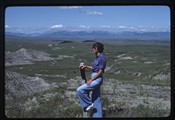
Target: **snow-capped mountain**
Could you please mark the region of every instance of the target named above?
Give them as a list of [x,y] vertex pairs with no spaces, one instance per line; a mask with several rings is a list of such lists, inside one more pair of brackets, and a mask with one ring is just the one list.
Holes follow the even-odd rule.
[[[51,28],[45,29],[40,31],[39,29],[35,30],[32,32],[24,32],[26,31],[21,32],[13,32],[10,30],[6,29],[6,35],[9,36],[29,37],[49,38],[68,39],[127,39],[146,40],[170,40],[170,34],[169,30],[164,30],[166,29],[160,30],[162,29],[157,30],[153,28],[135,27],[136,28],[132,27],[120,26],[116,28],[105,27],[107,28],[70,28],[72,27],[66,28]],[[15,31],[15,29],[13,29],[13,31]],[[17,30],[19,31],[19,29]]]

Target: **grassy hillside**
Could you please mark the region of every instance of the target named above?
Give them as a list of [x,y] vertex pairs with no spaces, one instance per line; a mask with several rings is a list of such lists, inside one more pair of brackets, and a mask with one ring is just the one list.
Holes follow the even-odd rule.
[[[6,40],[5,47],[5,52],[16,52],[22,48],[29,49],[33,49],[38,51],[42,51],[48,53],[53,60],[45,61],[35,61],[34,64],[17,65],[7,66],[5,67],[5,71],[16,72],[27,76],[34,77],[38,76],[43,79],[50,84],[54,83],[56,84],[60,84],[59,88],[60,89],[56,88],[48,92],[56,95],[47,101],[40,100],[39,98],[44,96],[47,92],[24,97],[21,103],[25,103],[31,101],[35,98],[38,103],[39,107],[33,107],[29,110],[23,110],[19,105],[18,107],[19,102],[14,103],[18,109],[16,109],[10,105],[10,103],[6,102],[6,115],[9,117],[51,117],[55,118],[64,117],[82,117],[81,109],[78,101],[76,97],[76,87],[81,85],[81,80],[78,66],[80,62],[84,62],[87,65],[91,65],[94,58],[95,57],[91,49],[93,42],[86,42],[71,40],[74,42],[65,42],[57,40],[22,40],[14,38],[16,39]],[[107,60],[107,65],[106,70],[104,76],[104,83],[102,87],[102,93],[106,94],[109,91],[114,91],[112,94],[117,90],[122,90],[116,85],[123,86],[117,83],[113,84],[118,81],[124,84],[132,86],[133,90],[137,86],[136,92],[126,93],[137,100],[137,97],[145,97],[144,100],[149,100],[149,96],[154,97],[146,93],[142,92],[145,88],[139,86],[145,85],[153,87],[156,86],[165,88],[171,86],[170,71],[170,44],[165,42],[157,41],[158,42],[146,41],[110,41],[106,40],[101,42],[105,45],[104,55]],[[112,98],[102,95],[102,100],[104,108],[104,117],[159,117],[166,116],[170,114],[169,108],[165,109],[158,109],[157,106],[151,108],[147,106],[141,105],[129,107],[127,102],[118,100],[118,92]],[[70,82],[75,85],[70,89],[66,89],[66,84],[69,88],[68,83]],[[68,98],[66,105],[65,95],[73,95],[72,99]],[[86,74],[87,78],[90,78],[91,71],[86,70]],[[63,93],[64,97],[56,96],[61,90]],[[60,108],[65,105],[65,110]],[[127,95],[124,94],[120,96],[126,97]],[[69,105],[71,109],[67,109]],[[116,105],[115,108],[111,106]],[[164,99],[163,97],[160,99]],[[138,91],[139,95],[137,93]]]

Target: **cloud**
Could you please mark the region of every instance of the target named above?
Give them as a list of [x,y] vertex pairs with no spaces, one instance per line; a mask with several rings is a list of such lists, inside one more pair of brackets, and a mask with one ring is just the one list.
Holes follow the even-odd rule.
[[123,29],[136,29],[134,27],[128,26],[118,26],[118,28]]
[[118,28],[127,28],[127,26],[118,26]]
[[61,9],[74,9],[83,8],[80,6],[66,6],[62,7],[58,7]]
[[90,28],[90,26],[80,25],[78,26],[81,28]]
[[54,25],[49,28],[62,28],[64,26],[60,24],[58,25]]
[[147,27],[139,25],[140,26],[131,27],[133,26],[118,26],[118,29],[122,31],[130,31],[143,32],[149,32],[162,31],[167,31],[169,30],[164,28],[164,29],[159,28],[155,28],[154,26]]
[[5,25],[5,28],[10,28],[10,26],[9,25]]
[[102,25],[101,28],[111,28],[111,26],[107,25]]
[[103,15],[103,13],[102,12],[92,11],[87,11],[87,13],[85,14],[90,15]]

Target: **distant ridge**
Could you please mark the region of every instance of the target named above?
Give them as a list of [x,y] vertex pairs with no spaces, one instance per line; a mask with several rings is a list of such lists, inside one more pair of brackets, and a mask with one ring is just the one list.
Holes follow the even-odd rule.
[[81,41],[84,42],[97,42],[93,40],[83,40],[85,41]]
[[64,41],[60,42],[60,44],[71,43],[73,43],[73,41]]
[[[6,32],[6,38],[13,37],[17,37],[40,38],[60,39],[69,39],[67,40],[74,39],[87,39],[83,42],[94,42],[93,39],[100,39],[98,40],[110,39],[131,40],[157,40],[170,41],[170,32],[166,31],[162,32],[142,32],[128,31],[116,32],[104,31],[99,30],[95,31],[61,31],[45,32],[41,34],[26,34],[14,33]],[[66,42],[67,44],[67,41]]]

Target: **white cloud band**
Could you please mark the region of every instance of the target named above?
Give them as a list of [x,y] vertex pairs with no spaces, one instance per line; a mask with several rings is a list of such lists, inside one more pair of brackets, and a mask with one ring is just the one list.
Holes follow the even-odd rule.
[[64,26],[60,24],[58,25],[54,25],[49,28],[62,28]]
[[87,11],[87,13],[85,14],[90,15],[103,15],[103,13],[102,12],[92,11]]

